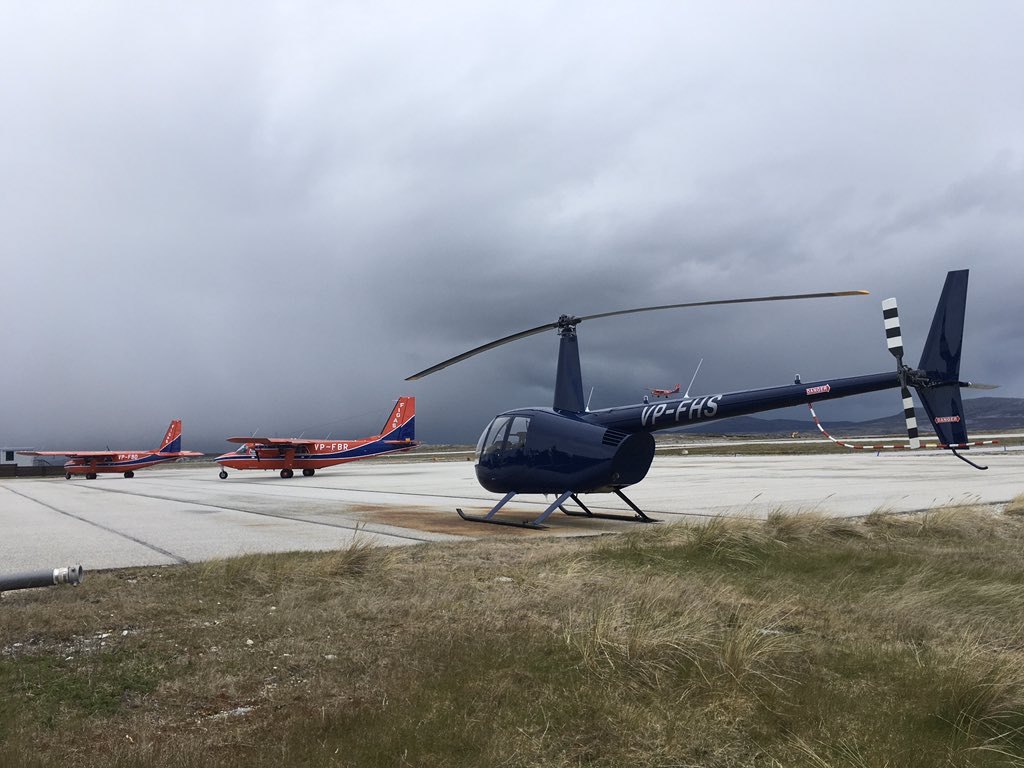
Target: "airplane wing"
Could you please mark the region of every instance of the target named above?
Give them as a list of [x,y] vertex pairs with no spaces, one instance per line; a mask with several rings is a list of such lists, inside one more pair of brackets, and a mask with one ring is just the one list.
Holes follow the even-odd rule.
[[253,436],[247,437],[232,437],[226,438],[227,442],[243,444],[256,444],[272,446],[286,446],[290,445],[297,446],[308,445],[311,441],[306,439],[292,438],[274,438]]
[[18,451],[17,453],[30,456],[66,456],[70,458],[93,458],[112,457],[129,453],[139,453],[139,451]]
[[143,455],[172,456],[178,457],[201,456],[206,454],[193,451],[184,451],[162,454],[152,451],[142,451],[136,450],[106,451],[18,451],[19,454],[30,456],[65,456],[72,459],[79,458],[107,458],[112,459],[118,456],[125,456],[131,454]]
[[313,441],[307,439],[291,438],[273,438],[254,436],[248,437],[230,437],[225,440],[230,443],[249,444],[258,447],[284,449],[292,448],[297,450],[306,449],[310,446]]

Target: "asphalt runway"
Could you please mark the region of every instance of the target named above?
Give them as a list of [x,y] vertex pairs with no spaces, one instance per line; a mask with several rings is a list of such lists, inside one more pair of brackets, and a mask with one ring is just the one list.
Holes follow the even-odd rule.
[[[357,540],[388,546],[495,536],[579,535],[631,529],[634,523],[551,515],[547,532],[462,522],[453,509],[483,514],[499,499],[476,484],[472,461],[434,461],[410,455],[399,460],[357,462],[284,481],[274,472],[232,472],[227,480],[218,479],[216,466],[159,468],[140,472],[132,479],[110,474],[97,479],[25,478],[0,480],[0,574],[82,563],[86,570],[195,562],[245,553],[335,549]],[[952,504],[1003,504],[1024,492],[1024,450],[971,450],[970,457],[991,467],[986,472],[976,470],[943,452],[801,456],[657,457],[645,481],[625,491],[646,513],[665,522],[715,515],[762,517],[776,509],[842,516],[866,515],[875,510],[905,512]],[[532,520],[547,506],[543,497],[521,497],[508,504],[501,515]],[[607,494],[582,497],[594,512],[629,513],[616,497]]]

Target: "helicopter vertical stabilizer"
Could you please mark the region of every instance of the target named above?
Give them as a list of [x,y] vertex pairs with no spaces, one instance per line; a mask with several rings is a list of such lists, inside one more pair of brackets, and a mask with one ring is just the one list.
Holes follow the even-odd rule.
[[935,431],[939,441],[943,446],[967,447],[968,437],[959,384],[954,384],[927,388],[918,388],[917,391]]
[[958,382],[959,375],[968,279],[968,269],[948,273],[933,319],[918,367],[928,374],[929,378],[937,382]]
[[959,382],[960,367],[968,278],[968,269],[948,272],[918,367],[925,378],[925,382],[915,387],[940,442],[947,446],[966,446],[968,439]]

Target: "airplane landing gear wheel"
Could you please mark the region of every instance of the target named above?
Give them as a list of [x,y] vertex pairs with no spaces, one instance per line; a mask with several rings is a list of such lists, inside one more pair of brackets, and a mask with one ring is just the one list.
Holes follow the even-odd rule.
[[291,478],[293,475],[293,471],[290,469],[282,469],[280,473],[281,477],[285,479]]
[[70,472],[66,472],[65,475],[65,479],[69,480],[72,478],[72,474]]
[[127,478],[133,478],[134,476],[134,472],[130,470],[125,472],[124,473],[124,477]]
[[310,469],[306,468],[308,469],[303,469],[302,472],[303,476],[307,477],[311,477],[315,474],[315,470],[314,469]]
[[86,479],[91,480],[93,480],[97,478],[97,474],[95,473],[87,473],[86,475]]
[[222,470],[221,470],[218,475],[221,480],[225,479],[228,477],[228,473],[226,471]]

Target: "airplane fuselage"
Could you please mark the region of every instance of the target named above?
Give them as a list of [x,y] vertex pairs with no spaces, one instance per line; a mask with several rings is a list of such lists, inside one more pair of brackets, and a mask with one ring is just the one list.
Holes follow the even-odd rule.
[[402,396],[398,399],[379,434],[359,439],[300,438],[288,438],[257,436],[245,437],[228,437],[227,441],[242,446],[235,451],[217,456],[215,461],[221,465],[220,478],[227,479],[226,468],[241,470],[278,470],[282,478],[291,478],[297,469],[305,476],[310,476],[320,469],[374,456],[410,450],[419,444],[415,439],[415,397]]
[[230,452],[217,457],[215,461],[222,466],[240,470],[276,470],[289,469],[316,470],[373,456],[407,451],[418,445],[415,440],[395,441],[371,439],[341,441],[324,439],[307,441],[300,447],[280,446],[246,446],[242,452]]
[[167,462],[175,461],[180,457],[176,455],[164,456],[155,452],[142,451],[121,453],[100,457],[77,457],[69,459],[64,465],[65,472],[72,475],[82,475],[112,473],[122,473],[146,468]]
[[126,451],[95,450],[81,451],[20,451],[23,455],[60,457],[65,456],[69,459],[64,463],[65,477],[70,479],[78,474],[92,480],[99,474],[121,473],[127,478],[133,477],[135,469],[141,469],[187,457],[202,456],[199,452],[181,450],[181,419],[174,419],[170,424],[158,449],[152,450]]

